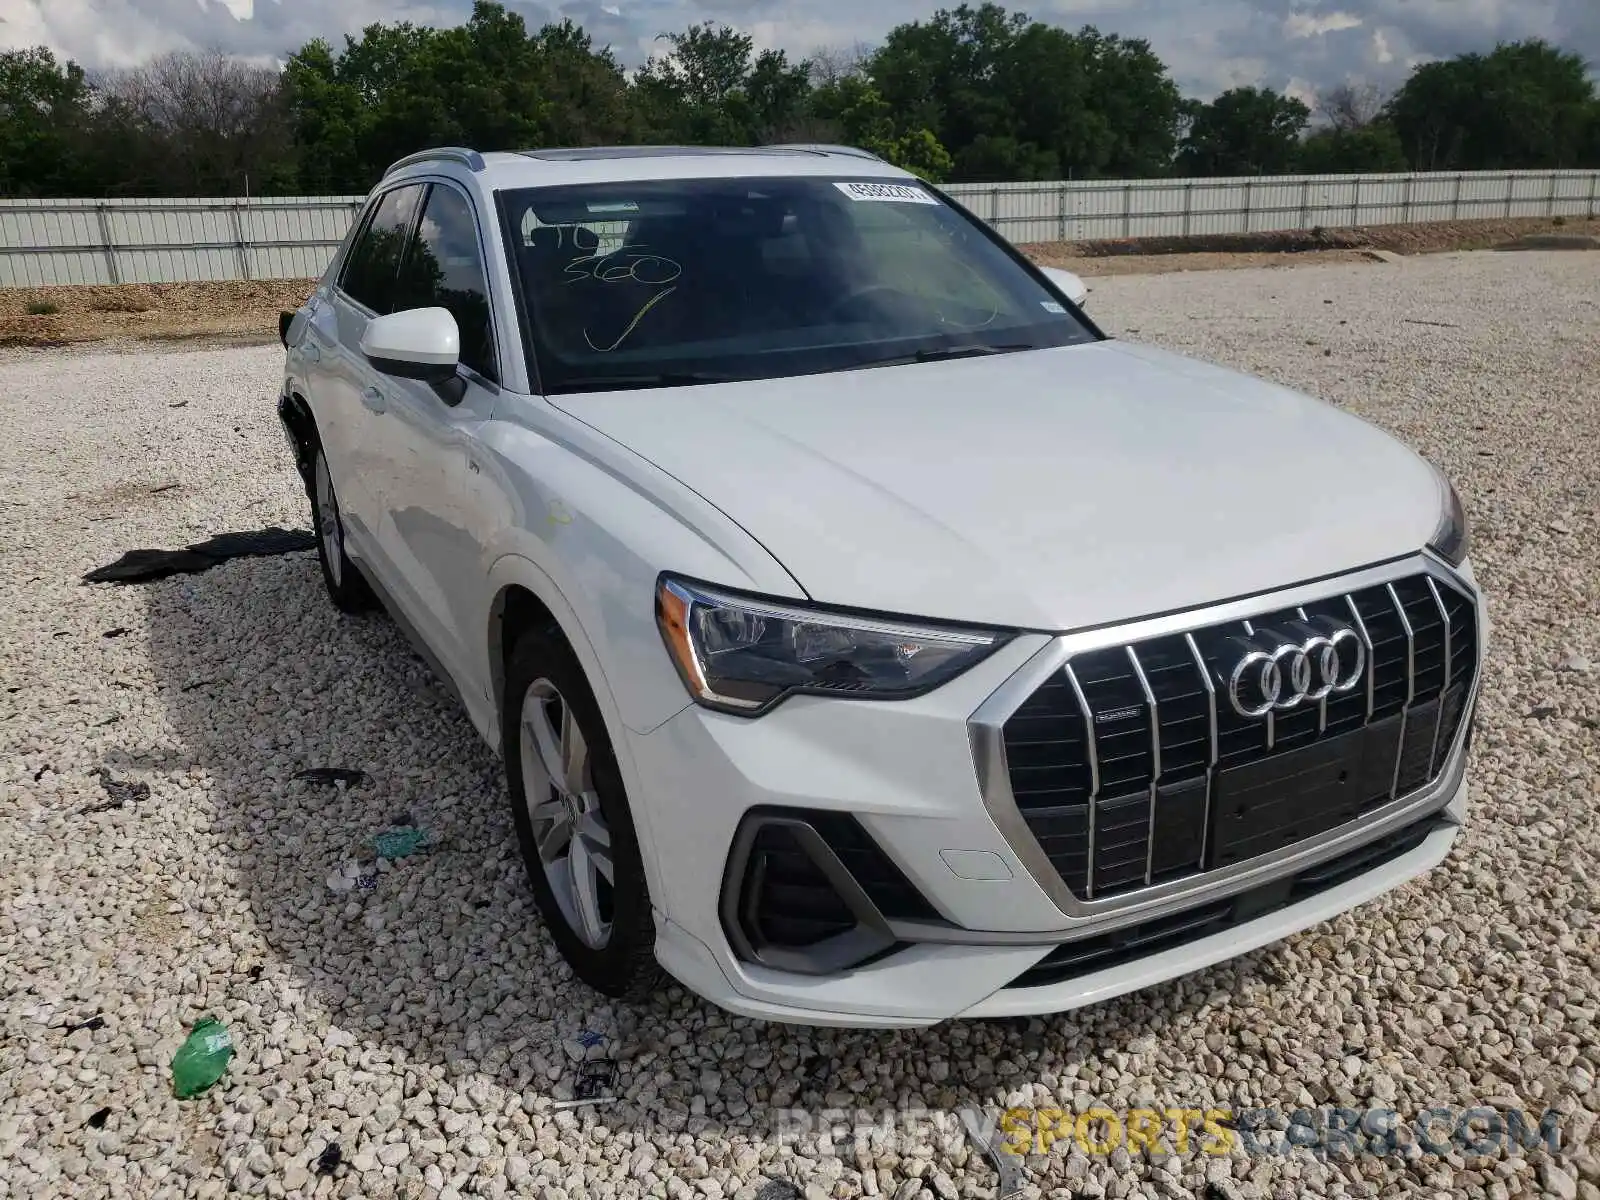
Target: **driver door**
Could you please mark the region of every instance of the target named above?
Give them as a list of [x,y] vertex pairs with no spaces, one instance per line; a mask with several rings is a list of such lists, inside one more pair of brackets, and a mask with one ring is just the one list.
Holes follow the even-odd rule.
[[451,312],[460,332],[460,361],[454,378],[441,385],[395,377],[382,377],[384,437],[381,442],[384,515],[378,530],[385,556],[395,564],[398,599],[422,637],[463,692],[482,692],[488,687],[482,671],[482,588],[487,573],[484,508],[488,503],[484,470],[493,466],[478,445],[478,433],[492,415],[499,391],[499,364],[485,268],[484,244],[471,199],[453,184],[439,181],[430,184],[400,268],[394,310],[441,307]]

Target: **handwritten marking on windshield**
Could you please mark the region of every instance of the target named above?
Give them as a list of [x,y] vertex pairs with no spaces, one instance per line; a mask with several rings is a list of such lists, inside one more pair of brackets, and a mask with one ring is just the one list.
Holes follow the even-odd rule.
[[[601,239],[598,231],[587,226],[573,223],[564,223],[551,225],[539,225],[524,231],[525,244],[531,244],[532,235],[539,229],[553,229],[556,234],[556,249],[564,247],[569,234],[574,248],[593,251],[597,249]],[[589,234],[589,244],[584,244],[579,234]]]
[[675,260],[632,248],[623,248],[608,254],[588,255],[572,260],[564,270],[569,284],[591,279],[604,283],[635,282],[651,286],[662,286],[670,283],[682,274],[682,268]]
[[677,289],[669,286],[649,299],[638,311],[614,342],[607,346],[597,346],[590,337],[589,332],[585,328],[584,337],[591,350],[601,353],[608,353],[616,349],[634,330],[649,311]]

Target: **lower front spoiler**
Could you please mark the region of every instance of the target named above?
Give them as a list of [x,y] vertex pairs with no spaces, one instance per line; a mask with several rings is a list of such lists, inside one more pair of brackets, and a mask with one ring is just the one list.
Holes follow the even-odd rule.
[[869,966],[831,977],[810,977],[740,965],[737,979],[730,978],[707,947],[677,924],[658,916],[657,955],[663,966],[688,987],[730,1011],[767,1020],[814,1025],[878,1028],[930,1025],[952,1017],[987,1018],[1048,1014],[1076,1009],[1189,974],[1282,939],[1364,903],[1432,869],[1446,858],[1460,828],[1456,820],[1466,805],[1464,782],[1440,823],[1416,845],[1370,869],[1297,902],[1192,941],[1059,982],[1037,986],[1012,986],[1013,982],[1051,954],[1052,945],[913,945]]

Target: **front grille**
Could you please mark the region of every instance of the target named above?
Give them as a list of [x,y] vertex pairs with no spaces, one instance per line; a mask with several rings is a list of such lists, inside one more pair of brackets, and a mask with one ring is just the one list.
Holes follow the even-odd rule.
[[[1445,581],[1419,574],[1292,608],[1074,655],[1005,721],[1003,736],[1011,792],[1024,820],[1068,888],[1082,900],[1111,897],[1254,858],[1327,831],[1426,785],[1440,774],[1464,716],[1479,658],[1473,601]],[[1351,691],[1263,717],[1241,718],[1226,698],[1227,678],[1240,654],[1236,639],[1291,622],[1331,618],[1355,630],[1366,647],[1366,669]]]
[[1049,985],[1101,971],[1211,936],[1307,899],[1389,862],[1412,850],[1446,823],[1432,816],[1329,861],[1225,899],[1059,946],[1012,982],[1010,987],[1033,987]]

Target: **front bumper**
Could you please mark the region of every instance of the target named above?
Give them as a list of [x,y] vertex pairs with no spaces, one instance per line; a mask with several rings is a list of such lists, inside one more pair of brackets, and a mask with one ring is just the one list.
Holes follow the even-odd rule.
[[[946,914],[959,907],[1000,911],[995,921],[960,930],[971,942],[920,942],[848,972],[819,977],[769,969],[738,959],[716,915],[728,840],[695,838],[682,822],[658,852],[683,856],[666,875],[675,893],[698,892],[698,900],[657,916],[657,957],[682,984],[730,1011],[762,1019],[820,1025],[883,1027],[928,1025],[954,1017],[994,1017],[1052,1013],[1082,1007],[1179,977],[1276,941],[1368,901],[1435,867],[1447,856],[1468,810],[1468,786],[1460,770],[1436,799],[1406,827],[1424,835],[1404,852],[1304,899],[1206,935],[1043,986],[1011,986],[1079,933],[1055,911],[1054,926],[1017,920],[1036,888],[1002,844],[978,848],[1008,859],[1014,872],[1010,880],[961,880],[935,852],[939,865],[925,864],[939,887],[922,880],[923,893]],[[894,829],[909,818],[862,813],[862,824],[872,830]],[[1023,902],[1004,918],[1006,895]],[[792,804],[792,792],[764,794]],[[915,860],[895,855],[903,871]],[[639,764],[646,775],[653,769],[648,759]],[[961,827],[940,822],[952,836]]]
[[[1446,856],[1466,813],[1466,732],[1434,782],[1313,842],[1226,873],[1152,889],[1109,906],[1064,907],[1037,865],[995,819],[969,734],[974,713],[1054,643],[1043,635],[1026,635],[945,687],[915,700],[882,704],[797,696],[756,721],[689,707],[648,735],[628,733],[634,795],[647,806],[658,959],[685,985],[731,1011],[772,1020],[875,1027],[928,1024],[958,1016],[985,1017],[1057,1012],[1090,1004],[1203,968],[1325,920],[1427,871]],[[915,921],[892,921],[895,949],[848,969],[810,974],[754,962],[728,918],[729,863],[743,822],[757,809],[850,814],[932,910]],[[1083,948],[1112,942],[1122,948],[1066,970],[1055,965]]]

